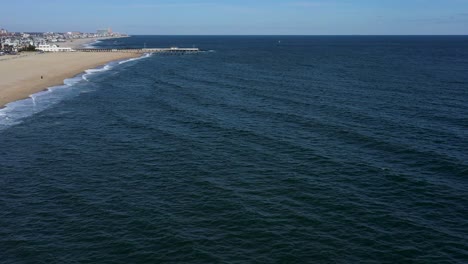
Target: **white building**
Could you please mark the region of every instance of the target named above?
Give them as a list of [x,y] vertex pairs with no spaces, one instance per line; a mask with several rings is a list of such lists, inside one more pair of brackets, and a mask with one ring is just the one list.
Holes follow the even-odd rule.
[[56,45],[39,45],[39,47],[35,49],[40,50],[46,52],[68,52],[75,51],[71,48],[67,47],[59,47]]

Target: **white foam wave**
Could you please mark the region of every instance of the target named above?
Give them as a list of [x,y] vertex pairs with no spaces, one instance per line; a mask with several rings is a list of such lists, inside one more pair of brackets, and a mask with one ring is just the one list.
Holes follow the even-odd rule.
[[89,82],[88,76],[89,76],[96,73],[107,71],[113,68],[110,64],[108,64],[101,68],[89,69],[84,71],[86,72],[81,76],[81,79]]
[[95,48],[95,44],[96,45],[102,42],[101,40],[97,40],[91,43],[89,43],[84,45],[84,48]]
[[150,57],[151,55],[152,57],[152,53],[146,53],[142,56],[137,58],[133,58],[122,61],[121,61],[117,64],[122,64],[133,61],[139,60]]
[[78,77],[77,77],[66,79],[64,81],[64,85],[69,86],[70,86],[74,85],[82,80],[81,76]]
[[40,112],[61,101],[66,98],[72,97],[79,94],[79,89],[74,89],[72,88],[82,80],[82,76],[78,74],[78,76],[64,80],[64,84],[62,85],[50,87],[40,92],[30,95],[28,98],[10,103],[0,110],[0,130],[21,123],[23,119]]
[[14,125],[19,124],[26,118],[42,111],[67,98],[73,97],[81,93],[80,88],[76,85],[83,81],[89,81],[89,76],[102,72],[108,71],[114,68],[114,66],[127,62],[149,57],[151,54],[146,54],[141,57],[118,62],[111,62],[103,67],[85,70],[87,71],[74,77],[64,80],[64,84],[62,85],[50,87],[43,91],[31,95],[26,99],[13,102],[8,104],[3,108],[0,109],[0,131]]
[[45,109],[54,103],[54,97],[49,95],[53,92],[52,86],[51,88],[29,96],[29,98],[7,104],[4,109],[0,109],[0,130],[4,129],[13,125],[21,123],[23,119],[41,111]]

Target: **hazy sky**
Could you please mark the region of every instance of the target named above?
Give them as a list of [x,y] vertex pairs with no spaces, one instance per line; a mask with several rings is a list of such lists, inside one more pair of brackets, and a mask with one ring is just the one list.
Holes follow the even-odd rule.
[[13,1],[2,1],[0,8],[0,26],[12,31],[51,31],[58,32],[73,31],[94,32],[98,28],[112,27],[114,31],[133,34],[313,34],[468,34],[468,0],[294,0],[290,1],[272,0],[175,0],[171,1],[145,0],[77,0],[73,1],[63,0],[15,0]]

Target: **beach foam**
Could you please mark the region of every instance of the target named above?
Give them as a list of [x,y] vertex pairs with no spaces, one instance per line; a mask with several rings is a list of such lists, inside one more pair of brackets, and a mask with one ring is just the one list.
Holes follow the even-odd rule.
[[141,57],[118,61],[111,62],[101,67],[86,70],[72,78],[68,78],[63,81],[63,85],[51,86],[40,92],[32,94],[28,98],[6,104],[5,107],[0,109],[0,131],[14,125],[20,124],[24,118],[26,118],[43,111],[48,108],[68,98],[74,97],[78,95],[82,92],[83,85],[81,85],[84,81],[89,82],[89,77],[93,75],[111,70],[116,66],[120,65],[127,62],[134,61],[150,57],[152,54],[146,54]]
[[78,95],[80,92],[73,88],[82,80],[82,74],[72,78],[65,79],[63,85],[55,86],[50,87],[43,91],[31,95],[25,99],[9,103],[5,107],[0,110],[0,130],[7,128],[13,125],[20,124],[24,118],[26,118],[40,112],[65,99]]
[[139,60],[150,57],[151,55],[152,57],[152,53],[146,53],[142,56],[137,58],[133,58],[122,61],[121,61],[117,64],[122,64],[133,61]]

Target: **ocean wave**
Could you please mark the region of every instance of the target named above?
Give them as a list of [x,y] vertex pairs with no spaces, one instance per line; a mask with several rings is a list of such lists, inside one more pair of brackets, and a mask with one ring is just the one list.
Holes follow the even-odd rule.
[[42,91],[29,95],[29,97],[25,99],[9,103],[2,109],[0,109],[0,131],[14,125],[20,124],[23,119],[31,116],[44,110],[68,97],[72,97],[78,93],[69,89],[79,83],[82,79],[82,73],[72,78],[65,79],[63,85],[49,87]]
[[90,43],[84,44],[84,48],[95,48],[96,45],[100,43],[102,43],[102,42],[101,40],[97,40],[95,41]]
[[202,53],[214,53],[217,51],[215,50],[200,50],[197,52]]
[[[81,79],[89,82],[88,76],[89,76],[96,73],[107,71],[113,68],[114,67],[110,64],[108,64],[103,67],[91,69],[85,70],[84,74],[82,74]],[[66,83],[67,79],[66,81],[65,79],[65,85]]]
[[137,58],[133,58],[122,61],[121,61],[117,64],[122,64],[133,61],[139,60],[150,57],[151,55],[152,57],[152,53],[146,53],[142,56]]
[[102,67],[85,70],[84,72],[79,74],[74,77],[63,80],[63,85],[49,87],[42,91],[32,94],[28,98],[9,103],[5,107],[0,110],[0,131],[14,125],[20,124],[24,119],[38,113],[67,98],[71,98],[80,94],[80,90],[76,85],[84,81],[89,82],[89,77],[92,75],[108,71],[112,69],[116,66],[126,62],[133,61],[149,57],[152,54],[146,54],[140,57],[121,61],[111,62]]

